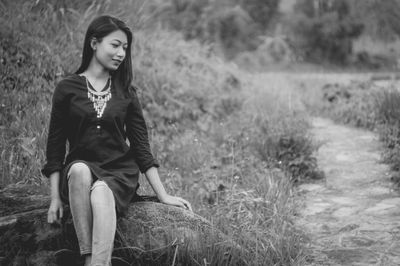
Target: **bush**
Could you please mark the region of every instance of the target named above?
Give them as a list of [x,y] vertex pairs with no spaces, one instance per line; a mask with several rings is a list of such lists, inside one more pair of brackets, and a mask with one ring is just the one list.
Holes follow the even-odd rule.
[[322,88],[323,92],[324,112],[336,120],[359,127],[371,129],[375,128],[377,121],[376,104],[378,102],[375,100],[379,98],[378,91],[374,90],[372,83],[356,82],[346,86],[335,84],[327,84]]

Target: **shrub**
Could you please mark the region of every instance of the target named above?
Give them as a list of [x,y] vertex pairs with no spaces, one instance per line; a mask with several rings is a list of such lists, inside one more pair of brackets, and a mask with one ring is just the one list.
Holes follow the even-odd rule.
[[340,122],[370,129],[374,129],[377,123],[377,114],[375,110],[377,102],[376,100],[379,92],[373,89],[373,84],[369,82],[354,82],[348,85],[330,84],[324,85],[322,89],[322,110],[324,114]]

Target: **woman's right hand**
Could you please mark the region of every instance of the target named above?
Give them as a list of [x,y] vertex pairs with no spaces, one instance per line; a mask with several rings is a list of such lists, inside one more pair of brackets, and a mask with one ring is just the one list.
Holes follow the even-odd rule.
[[52,223],[56,222],[63,217],[63,207],[62,202],[60,198],[53,198],[51,201],[50,206],[48,212],[48,219],[47,217],[48,223]]

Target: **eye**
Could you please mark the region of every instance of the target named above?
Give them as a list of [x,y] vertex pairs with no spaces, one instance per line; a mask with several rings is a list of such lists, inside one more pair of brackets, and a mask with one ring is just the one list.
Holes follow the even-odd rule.
[[115,48],[116,48],[120,45],[117,44],[110,44]]

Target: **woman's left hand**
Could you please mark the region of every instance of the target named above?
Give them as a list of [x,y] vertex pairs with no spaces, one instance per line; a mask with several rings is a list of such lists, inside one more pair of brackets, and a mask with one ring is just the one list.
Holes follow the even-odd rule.
[[160,202],[166,204],[175,206],[185,208],[183,209],[187,209],[191,211],[192,211],[192,208],[189,202],[185,200],[180,197],[173,196],[169,195],[167,195],[161,199],[160,198]]

